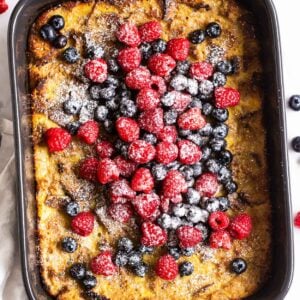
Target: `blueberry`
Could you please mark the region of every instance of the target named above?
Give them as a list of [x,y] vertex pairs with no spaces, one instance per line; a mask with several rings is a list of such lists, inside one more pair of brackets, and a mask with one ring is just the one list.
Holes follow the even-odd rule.
[[186,91],[190,94],[194,96],[198,94],[198,90],[199,86],[198,81],[196,79],[192,79],[188,78],[187,80],[187,84]]
[[105,103],[105,107],[106,106],[108,110],[113,111],[114,111],[118,110],[119,106],[119,100],[118,102],[117,98],[113,98],[109,100],[108,99]]
[[219,171],[218,174],[218,181],[223,182],[221,183],[225,183],[232,179],[232,173],[227,167],[223,166],[222,166]]
[[170,170],[178,170],[181,165],[178,161],[174,161],[172,162],[168,164],[167,163],[167,168]]
[[79,113],[81,109],[83,104],[81,100],[77,99],[72,99],[72,98],[68,100],[66,100],[63,104],[63,106],[64,112],[71,115],[75,115]]
[[100,46],[96,46],[92,45],[92,46],[87,47],[87,49],[85,49],[85,57],[91,59],[95,58],[99,58],[103,57],[104,53],[104,49]]
[[178,133],[180,137],[187,137],[193,133],[189,130],[179,129]]
[[82,284],[85,289],[86,290],[90,290],[94,288],[97,284],[97,280],[95,276],[91,275],[86,275],[82,281]]
[[52,16],[48,22],[51,26],[52,25],[55,30],[60,30],[64,28],[65,24],[64,18],[62,16],[58,15],[53,15],[55,16]]
[[213,106],[209,103],[204,103],[202,107],[202,112],[205,116],[209,116],[213,111]]
[[294,151],[299,152],[300,152],[300,136],[293,138],[292,143],[292,147]]
[[184,256],[190,257],[191,256],[195,253],[195,249],[191,247],[187,247],[189,248],[185,248],[181,249],[181,254]]
[[223,123],[216,125],[213,129],[213,136],[216,138],[222,139],[226,137],[228,133],[228,126],[225,124],[221,124]]
[[224,186],[226,190],[229,194],[231,194],[237,191],[238,187],[237,183],[233,181],[228,181]]
[[56,37],[52,44],[55,48],[60,49],[64,48],[67,44],[67,40],[68,41],[66,36],[62,35],[60,35]]
[[164,165],[158,164],[156,164],[152,167],[151,172],[155,180],[160,181],[161,181],[166,177],[167,173],[167,169]]
[[224,150],[218,153],[218,159],[221,164],[226,165],[230,164],[232,160],[232,155],[230,151],[228,150]]
[[166,125],[171,125],[175,124],[177,120],[178,114],[176,110],[171,109],[171,110],[166,111],[164,114],[164,121]]
[[201,196],[200,198],[200,196],[199,192],[193,188],[188,188],[188,190],[185,196],[187,203],[192,204],[190,205],[195,205],[199,204]]
[[112,100],[113,97],[115,97],[116,93],[115,87],[113,86],[109,86],[104,88],[103,88],[99,90],[99,97],[106,100]]
[[158,218],[157,222],[162,228],[166,229],[170,229],[171,225],[171,216],[165,213],[164,213]]
[[219,207],[220,211],[223,211],[224,212],[228,210],[230,206],[230,200],[229,202],[228,198],[222,197],[220,197],[218,198],[219,202]]
[[150,247],[149,245],[149,247],[142,244],[140,246],[139,244],[138,251],[143,254],[148,254],[153,252],[154,251],[154,247]]
[[174,215],[178,217],[184,217],[188,212],[189,207],[190,209],[190,205],[188,205],[181,203],[177,203],[179,204],[174,205],[172,210]]
[[196,133],[195,134],[191,134],[186,138],[191,141],[197,145],[201,147],[202,146],[204,145],[204,140],[201,136],[200,134]]
[[299,111],[300,109],[300,95],[293,95],[289,100],[289,104],[290,108],[291,108],[296,111]]
[[129,257],[128,258],[128,253],[123,251],[118,251],[115,256],[114,258],[114,262],[116,266],[121,267],[123,267],[127,265]]
[[[188,80],[184,75],[180,74],[176,75],[171,79],[170,84],[171,87],[175,89],[174,90],[178,91],[182,91],[186,89],[187,88]],[[175,102],[175,98],[174,96],[174,100]]]
[[120,68],[118,64],[116,59],[112,58],[111,58],[107,60],[108,71],[112,73],[116,73],[118,72]]
[[106,106],[102,105],[100,106],[98,106],[95,111],[95,120],[100,121],[98,122],[102,122],[106,120],[109,112]]
[[66,62],[71,63],[69,64],[76,63],[79,59],[79,54],[75,47],[70,47],[66,49],[63,53],[63,57]]
[[220,87],[225,85],[227,81],[227,80],[226,76],[222,73],[221,72],[217,72],[213,74],[213,76],[212,81],[214,86],[216,87]]
[[106,81],[105,80],[105,85],[112,88],[117,88],[119,86],[120,82],[118,78],[116,76],[112,75],[108,75]]
[[199,84],[199,89],[200,95],[208,96],[212,95],[212,94],[214,90],[214,86],[212,82],[208,80],[202,80]]
[[167,44],[165,40],[161,39],[159,39],[155,40],[152,44],[152,49],[153,53],[160,53],[165,52],[166,48],[167,48]]
[[90,97],[94,100],[100,100],[100,92],[102,88],[102,86],[100,85],[92,85],[91,87],[90,85],[89,91]]
[[40,35],[43,39],[51,42],[55,40],[57,36],[57,34],[54,28],[50,25],[46,24],[47,25],[43,25],[40,29]]
[[140,46],[139,48],[141,52],[142,56],[144,60],[148,60],[152,55],[153,54],[151,44],[146,42],[143,42]]
[[202,104],[201,100],[197,98],[193,98],[189,105],[189,107],[193,108],[194,107],[198,107],[196,108],[202,109]]
[[211,38],[216,38],[220,36],[222,31],[221,27],[218,23],[214,22],[208,24],[205,31],[207,36]]
[[146,277],[144,276],[148,273],[149,269],[148,265],[145,264],[145,263],[141,263],[133,267],[133,271],[135,274],[136,275],[140,277]]
[[78,130],[80,126],[80,124],[77,120],[76,122],[69,123],[66,125],[66,129],[68,130],[71,135],[76,135]]
[[202,209],[197,206],[193,205],[191,205],[188,210],[187,216],[186,216],[188,221],[193,223],[206,222],[209,216],[207,211]]
[[125,237],[123,237],[119,239],[118,242],[117,246],[118,250],[123,251],[127,253],[129,253],[133,248],[133,244],[131,240]]
[[193,168],[192,167],[187,165],[184,165],[180,167],[179,170],[187,181],[192,179],[194,174]]
[[203,168],[202,163],[199,162],[197,163],[193,165],[192,165],[194,176],[195,177],[197,177],[202,174],[202,172]]
[[128,265],[133,267],[139,265],[142,261],[142,257],[140,252],[137,251],[133,251],[128,254]]
[[180,218],[178,217],[171,217],[171,220],[170,229],[176,230],[178,228],[182,225],[182,222]]
[[189,70],[190,66],[190,62],[186,61],[179,61],[178,63],[177,61],[176,69],[175,69],[177,73],[182,74],[187,74]]
[[144,140],[152,144],[153,145],[155,145],[157,142],[157,138],[154,134],[148,133],[144,133],[142,136],[142,140]]
[[208,237],[208,233],[209,233],[208,227],[202,223],[198,223],[198,224],[194,226],[202,232],[202,238],[204,242]]
[[217,63],[216,67],[217,71],[223,73],[225,75],[229,75],[233,73],[233,67],[230,61],[226,60],[225,61],[221,61]]
[[166,107],[170,107],[174,105],[176,97],[176,94],[174,93],[168,92],[170,93],[166,93],[161,99],[161,103]]
[[62,249],[66,252],[71,253],[75,252],[77,248],[77,244],[76,240],[70,237],[67,237],[63,238],[63,239],[61,243]]
[[180,258],[181,250],[179,247],[171,247],[167,249],[169,250],[168,251],[171,256],[176,260],[178,260]]
[[129,100],[124,100],[126,101],[122,101],[120,107],[120,112],[126,117],[133,117],[137,112],[137,108],[134,102],[135,101]]
[[201,160],[204,161],[208,160],[210,158],[211,154],[212,151],[210,147],[206,146],[205,146],[201,148],[202,152],[202,155]]
[[232,272],[236,273],[237,274],[241,274],[247,270],[247,263],[244,259],[240,258],[238,258],[234,259],[231,263],[231,268]]
[[220,122],[225,122],[228,118],[228,114],[229,114],[227,109],[224,109],[216,108],[212,110],[211,115],[214,119]]
[[208,123],[198,131],[201,136],[207,136],[207,137],[211,135],[213,132],[213,128],[210,123]]
[[84,265],[80,263],[76,263],[72,265],[69,271],[70,274],[72,278],[79,280],[83,279],[85,277],[86,273],[86,269]]
[[211,213],[219,210],[220,206],[218,199],[214,198],[208,198],[202,197],[200,203],[201,207],[207,211],[207,212]]
[[219,171],[221,167],[221,166],[217,160],[215,159],[210,159],[208,160],[207,160],[205,165],[207,169],[209,172],[217,174]]
[[188,37],[191,42],[191,43],[195,44],[199,44],[203,42],[205,39],[205,31],[200,29],[198,30],[196,30],[190,33]]
[[105,129],[108,133],[112,133],[114,130],[114,123],[110,120],[106,119],[103,124]]
[[194,267],[192,263],[190,262],[182,262],[179,266],[179,272],[181,277],[186,276],[187,276],[191,275],[194,271]]
[[80,208],[77,202],[73,201],[72,201],[68,203],[67,203],[65,207],[65,210],[68,215],[72,217],[76,216],[80,211]]

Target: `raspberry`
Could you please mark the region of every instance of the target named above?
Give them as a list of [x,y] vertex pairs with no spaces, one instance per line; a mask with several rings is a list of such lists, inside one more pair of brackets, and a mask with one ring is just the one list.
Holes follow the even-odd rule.
[[195,189],[204,197],[211,197],[217,192],[218,188],[218,184],[217,177],[215,174],[209,173],[204,173],[197,179],[195,185]]
[[162,141],[171,143],[175,143],[177,139],[177,130],[175,126],[165,126],[158,134],[158,139]]
[[167,88],[164,79],[162,77],[153,75],[152,77],[151,75],[151,85],[150,85],[152,89],[156,90],[159,94],[160,95],[162,95],[166,92]]
[[160,207],[161,211],[165,213],[169,211],[170,203],[170,198],[163,196],[161,196],[160,199]]
[[108,208],[108,212],[112,219],[123,223],[127,223],[132,216],[133,214],[133,212],[130,204],[126,203],[114,203]]
[[154,180],[150,171],[146,168],[140,168],[138,169],[137,169],[131,181],[131,186],[134,191],[147,193],[151,192],[154,186]]
[[131,143],[128,150],[128,155],[130,159],[137,163],[142,164],[146,163],[154,159],[155,155],[155,147],[151,144],[145,141],[141,140],[138,140]]
[[72,220],[71,223],[71,227],[73,231],[74,232],[79,235],[83,236],[87,236],[91,234],[93,230],[94,226],[94,222],[95,218],[93,214],[90,212],[81,212],[75,216]]
[[120,180],[118,180],[114,182],[110,185],[109,191],[110,193],[111,199],[117,199],[117,197],[123,197],[128,199],[132,199],[134,198],[136,194],[131,188],[129,185],[129,183],[124,179]]
[[181,248],[187,248],[196,246],[196,245],[202,241],[202,234],[200,230],[194,227],[185,225],[186,226],[182,226],[176,230],[176,233],[179,240],[179,244]]
[[253,225],[252,224],[252,220],[251,216],[246,213],[241,213],[243,214],[238,215],[234,218],[233,219],[230,224],[228,230],[230,234],[233,238],[241,240],[249,237],[251,233]]
[[186,130],[198,130],[205,126],[206,124],[205,118],[202,116],[200,108],[194,107],[192,108],[191,108],[184,113],[179,116],[178,121],[178,126],[183,129]]
[[193,63],[190,68],[190,76],[200,81],[207,79],[212,76],[213,72],[213,67],[210,63],[204,62],[195,62],[197,63]]
[[139,137],[140,131],[138,123],[134,120],[130,118],[125,117],[121,117],[117,119],[116,124],[116,129],[120,138],[124,141],[127,142],[132,142],[138,139]]
[[107,250],[102,252],[92,259],[90,264],[91,270],[94,274],[99,275],[109,276],[112,275],[117,272],[117,267],[113,264],[112,259],[112,255],[111,251]]
[[1,14],[7,11],[8,9],[8,5],[5,1],[1,1],[0,4],[0,14]]
[[219,87],[215,89],[215,104],[217,108],[225,108],[235,106],[239,104],[240,100],[240,94],[236,89],[223,87]]
[[159,258],[159,259],[156,264],[155,269],[156,274],[161,278],[165,280],[174,280],[178,274],[178,266],[175,259],[170,254],[166,254]]
[[129,22],[122,24],[119,28],[116,35],[119,41],[129,46],[134,47],[138,46],[140,43],[140,38],[139,34],[138,29],[135,25]]
[[68,147],[72,139],[71,135],[65,130],[61,128],[49,128],[45,133],[45,139],[50,153],[61,151]]
[[120,51],[117,58],[118,62],[122,68],[125,72],[129,72],[136,68],[140,65],[142,57],[139,49],[135,47],[131,47],[133,48],[126,48]]
[[111,157],[114,153],[114,148],[111,142],[107,141],[101,141],[96,144],[96,149],[97,153],[100,158],[107,158]]
[[182,61],[187,59],[189,53],[190,43],[186,38],[176,38],[169,40],[167,44],[167,54],[168,54],[173,58],[176,60]]
[[136,101],[137,107],[142,111],[153,109],[155,109],[158,105],[160,102],[159,93],[154,90],[149,88],[145,88],[141,90],[140,90],[137,96]]
[[175,101],[172,107],[174,109],[178,112],[182,112],[185,110],[192,100],[192,99],[191,95],[183,93],[177,91],[173,91],[170,93],[174,93],[175,97]]
[[150,217],[146,220],[150,222],[155,222],[157,219],[161,214],[160,210],[158,207],[151,216],[152,217]]
[[187,190],[187,186],[185,180],[183,176],[179,171],[175,170],[170,170],[167,174],[163,182],[163,194],[164,196],[172,198],[181,193],[185,193]]
[[156,160],[160,163],[164,164],[168,164],[172,162],[177,158],[178,154],[178,149],[176,145],[172,143],[168,142],[160,142],[156,147]]
[[212,232],[209,239],[209,244],[211,248],[216,248],[214,249],[221,248],[229,250],[231,247],[231,241],[230,236],[228,232],[223,230],[217,230],[219,231]]
[[170,56],[166,54],[159,53],[154,55],[149,59],[148,64],[149,69],[156,75],[160,76],[164,76],[162,77],[169,75],[174,68],[175,68],[176,64],[175,60]]
[[141,39],[142,42],[151,42],[159,38],[161,38],[160,37],[162,33],[162,28],[159,22],[155,21],[151,21],[144,24],[139,27],[139,32]]
[[90,158],[86,158],[81,164],[79,170],[79,174],[81,178],[91,181],[97,181],[97,174],[99,163],[98,159],[91,157]]
[[141,227],[142,234],[141,243],[146,246],[150,247],[155,246],[160,246],[166,243],[167,239],[167,233],[160,227],[150,222],[144,222]]
[[149,219],[153,214],[159,206],[160,202],[159,196],[158,195],[154,193],[149,193],[151,194],[141,194],[137,195],[133,200],[132,198],[132,203],[137,213],[144,219]]
[[191,165],[192,165],[200,161],[202,154],[200,147],[193,143],[193,142],[186,140],[182,140],[178,142],[179,154],[179,160],[182,164]]
[[87,144],[94,144],[97,139],[99,132],[99,127],[97,122],[91,120],[86,122],[82,125],[81,125],[77,133],[77,136]]
[[294,224],[295,226],[300,228],[300,213],[299,211],[296,215],[294,220]]
[[139,89],[148,88],[150,85],[151,81],[151,75],[148,69],[144,67],[138,67],[130,72],[126,75],[125,82],[128,87],[132,89]]
[[98,173],[98,181],[102,184],[106,184],[114,181],[118,179],[119,177],[119,170],[115,162],[108,158],[104,158],[106,159],[101,160],[99,164]]
[[95,59],[90,61],[84,66],[84,70],[86,77],[90,79],[92,81],[97,83],[101,83],[105,81],[107,78],[107,64],[104,59],[98,58],[100,59]]
[[208,220],[209,225],[214,231],[222,230],[226,229],[229,225],[230,221],[229,218],[224,212],[220,211],[216,211],[211,213]]
[[121,175],[125,177],[130,177],[136,169],[137,165],[136,163],[126,159],[125,158],[121,156],[117,156],[114,160],[119,170],[120,174]]
[[138,121],[139,124],[141,129],[148,131],[148,132],[156,134],[160,132],[164,126],[163,115],[163,109],[161,108],[156,108],[152,110],[148,110],[140,114]]

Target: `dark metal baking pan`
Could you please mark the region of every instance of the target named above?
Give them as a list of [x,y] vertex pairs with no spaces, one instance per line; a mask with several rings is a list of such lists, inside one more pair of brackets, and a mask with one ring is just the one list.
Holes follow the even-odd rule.
[[[280,42],[278,24],[275,10],[271,0],[238,0],[242,4],[247,6],[249,10],[253,12],[257,20],[263,49],[264,78],[266,85],[264,116],[267,132],[267,149],[269,164],[270,188],[272,205],[273,231],[273,259],[271,276],[266,284],[257,294],[253,295],[249,299],[260,299],[269,300],[283,299],[287,292],[292,281],[293,269],[293,243],[288,161],[287,154],[285,107],[282,73]],[[14,114],[16,160],[18,199],[19,235],[24,282],[29,298],[41,300],[50,298],[44,290],[39,273],[38,260],[36,253],[36,224],[35,189],[32,154],[32,146],[30,138],[30,128],[31,124],[27,83],[26,53],[28,32],[31,25],[40,13],[47,8],[57,3],[52,0],[20,0],[14,10],[11,16],[8,35],[8,42],[10,65],[12,96],[12,103]]]

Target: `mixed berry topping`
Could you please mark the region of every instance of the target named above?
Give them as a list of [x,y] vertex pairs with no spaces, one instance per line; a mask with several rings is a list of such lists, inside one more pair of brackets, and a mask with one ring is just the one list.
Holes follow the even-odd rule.
[[[139,227],[138,245],[127,237],[120,238],[115,250],[104,250],[91,260],[90,269],[95,275],[110,276],[118,272],[118,267],[124,267],[140,277],[144,277],[152,267],[161,279],[173,280],[178,276],[189,276],[195,271],[192,262],[184,261],[179,266],[176,260],[181,256],[192,256],[201,247],[230,249],[235,240],[248,239],[253,227],[250,215],[243,213],[230,218],[227,212],[230,208],[229,194],[235,193],[238,188],[231,170],[232,153],[227,149],[226,138],[230,129],[225,123],[229,116],[228,108],[239,105],[240,95],[236,89],[226,86],[228,76],[235,74],[231,59],[220,61],[216,64],[209,61],[188,61],[191,44],[201,44],[205,38],[217,38],[222,32],[219,23],[209,23],[205,30],[199,29],[190,33],[188,37],[177,37],[168,41],[161,39],[162,29],[160,22],[152,21],[138,27],[130,22],[122,23],[115,36],[123,47],[112,56],[107,57],[102,48],[88,49],[82,69],[84,75],[89,85],[88,94],[95,105],[89,117],[83,121],[80,116],[85,107],[80,99],[68,99],[63,104],[64,112],[76,118],[77,125],[48,129],[44,135],[49,151],[54,153],[64,151],[72,142],[72,135],[94,154],[82,159],[78,166],[78,176],[103,188],[107,197],[107,215],[113,222],[135,224]],[[71,228],[74,233],[84,237],[93,233],[95,218],[94,213],[81,211],[77,202],[71,200],[64,209],[71,218]],[[85,265],[75,264],[70,268],[70,275],[81,282],[86,291],[96,286],[96,277],[87,273]],[[59,31],[64,27],[63,19],[56,16],[40,29],[42,37],[53,44]],[[154,268],[143,261],[143,255],[149,255],[158,247],[162,248],[162,255],[157,261]],[[63,50],[63,56],[67,63],[76,63],[80,57],[79,53],[73,46]],[[71,253],[78,247],[75,239],[66,236],[61,244],[64,251]],[[246,262],[240,261],[232,263],[232,269],[237,275],[246,270]]]

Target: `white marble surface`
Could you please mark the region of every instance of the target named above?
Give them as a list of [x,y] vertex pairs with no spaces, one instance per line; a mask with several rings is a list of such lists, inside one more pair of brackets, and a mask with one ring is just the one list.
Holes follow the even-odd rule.
[[[299,78],[300,62],[299,22],[300,0],[273,0],[276,7],[279,19],[281,35],[283,56],[284,77],[286,100],[291,95],[296,93],[300,94],[300,76]],[[10,94],[6,42],[6,31],[10,13],[17,0],[7,0],[10,7],[8,12],[0,16],[0,111],[0,118],[4,118],[11,119]],[[294,214],[300,210],[300,184],[298,183],[300,176],[300,155],[290,150],[289,154],[293,208]],[[295,228],[295,271],[293,283],[286,299],[291,300],[297,300],[300,296],[300,285],[296,283],[300,282],[300,260],[299,256],[300,250],[300,230]],[[3,278],[3,270],[7,263],[0,256],[0,299],[8,300],[9,299],[20,300],[25,300],[21,293],[15,293],[13,298],[8,290],[16,288],[11,282],[4,290],[3,286],[5,278]],[[289,142],[293,136],[300,135],[300,113],[294,112],[288,108],[286,110],[288,126],[288,136]],[[10,157],[9,153],[12,149],[11,143],[8,138],[5,143],[7,148],[5,152],[1,150],[0,176],[3,180],[1,176],[2,167],[6,158]],[[19,273],[18,266],[15,266],[15,271],[17,278]],[[10,264],[11,268],[14,265]],[[13,272],[12,277],[15,276]]]

